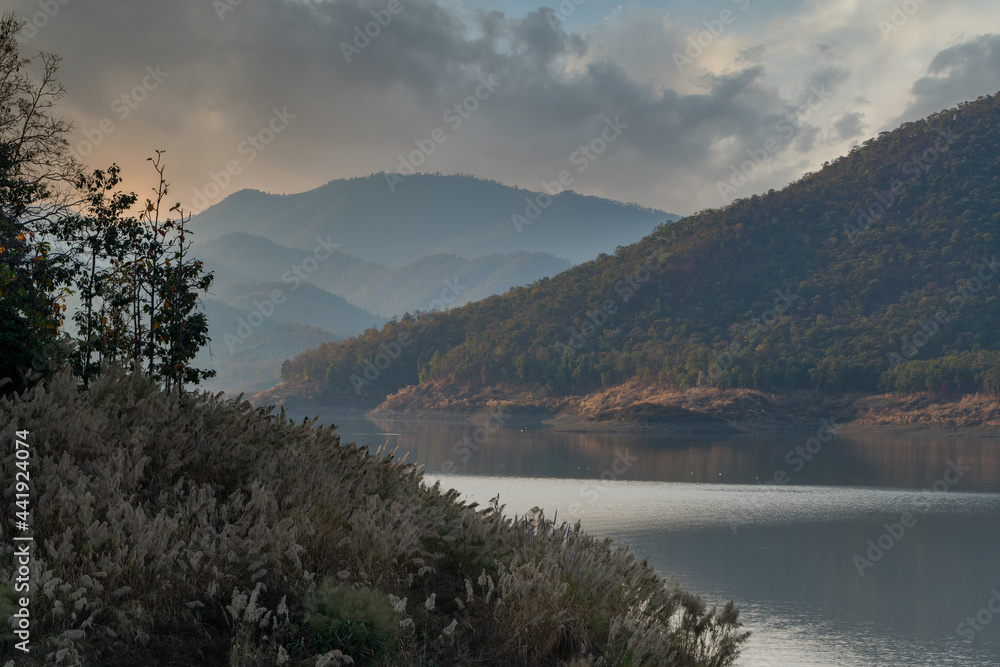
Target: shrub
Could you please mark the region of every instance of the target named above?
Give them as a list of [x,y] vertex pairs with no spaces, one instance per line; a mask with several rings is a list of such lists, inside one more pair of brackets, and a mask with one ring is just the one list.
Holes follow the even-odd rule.
[[340,650],[347,655],[369,661],[384,659],[394,647],[399,620],[386,595],[364,586],[355,591],[350,586],[337,584],[332,578],[325,578],[311,600],[305,618],[305,624],[311,634],[300,643],[312,653]]

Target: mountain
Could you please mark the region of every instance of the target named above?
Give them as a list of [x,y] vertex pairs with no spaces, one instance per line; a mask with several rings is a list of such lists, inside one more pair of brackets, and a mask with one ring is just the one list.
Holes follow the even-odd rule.
[[336,180],[314,190],[294,195],[274,195],[252,190],[239,191],[195,217],[191,225],[200,244],[234,232],[247,232],[283,245],[313,251],[319,238],[339,245],[341,251],[371,262],[396,268],[427,256],[445,253],[471,258],[522,251],[548,253],[577,263],[594,258],[599,252],[641,239],[657,225],[678,218],[665,212],[566,191],[553,196],[467,176],[418,175],[404,176],[381,173],[365,177]]
[[[542,277],[554,275],[572,266],[569,262],[544,253],[515,252],[489,255],[468,260],[453,254],[441,254],[423,257],[402,267],[392,268],[366,261],[335,249],[318,253],[287,247],[261,237],[241,232],[232,232],[196,247],[195,252],[216,275],[216,291],[245,290],[246,283],[282,281],[285,290],[299,285],[322,288],[325,292],[342,296],[350,303],[388,318],[410,312],[445,309],[506,291],[514,286],[528,284]],[[326,323],[332,331],[344,328],[331,320]],[[324,308],[323,301],[316,301],[314,308]],[[313,323],[307,319],[298,319],[304,323]]]
[[782,190],[739,200],[722,209],[705,211],[659,228],[642,240],[547,279],[443,313],[395,321],[355,339],[326,344],[292,359],[283,370],[284,383],[264,399],[374,405],[398,391],[390,405],[481,405],[496,397],[519,401],[595,393],[627,385],[681,388],[707,385],[774,391],[864,392],[933,390],[943,393],[1000,392],[1000,95],[970,102],[880,135]]
[[[375,315],[349,303],[343,298],[306,282],[292,286],[279,282],[260,282],[256,283],[241,283],[213,290],[217,298],[231,306],[249,312],[258,310],[278,321],[302,324],[319,328],[331,333],[338,338],[347,338],[373,327],[378,327],[385,323],[386,318]],[[275,293],[281,293],[276,300]]]
[[282,283],[240,283],[227,287],[213,287],[211,296],[203,300],[202,306],[209,323],[210,346],[199,353],[194,365],[216,370],[218,376],[206,384],[207,388],[217,391],[238,392],[258,391],[272,387],[280,378],[281,363],[304,350],[331,341],[344,339],[383,324],[386,320],[350,304],[346,300],[305,282],[295,290]]

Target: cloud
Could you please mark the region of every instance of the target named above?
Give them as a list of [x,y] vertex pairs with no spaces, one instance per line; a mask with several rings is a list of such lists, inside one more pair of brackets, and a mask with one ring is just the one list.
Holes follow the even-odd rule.
[[[174,0],[158,3],[112,0],[90,3],[75,0],[62,5],[24,49],[62,53],[66,114],[77,126],[73,144],[100,137],[86,158],[95,168],[117,161],[130,179],[147,177],[146,155],[165,148],[173,196],[187,203],[209,183],[220,183],[217,200],[241,188],[296,193],[338,178],[399,169],[400,157],[430,146],[420,170],[468,173],[534,189],[571,169],[577,191],[655,206],[680,213],[720,204],[715,184],[767,145],[776,147],[740,189],[740,197],[781,185],[840,153],[869,126],[881,128],[912,100],[911,113],[921,115],[999,87],[996,37],[987,35],[943,49],[972,14],[980,26],[1000,25],[1000,12],[987,0],[957,0],[952,4],[925,8],[885,41],[875,26],[892,2],[783,0],[779,6],[751,3],[706,44],[696,63],[680,72],[673,58],[727,9],[743,7],[743,2],[712,5],[631,3],[589,27],[574,13],[571,31],[540,7],[513,15],[492,9],[508,4],[443,0],[402,0],[391,13],[389,0]],[[598,140],[606,121],[618,118],[628,128],[583,170],[571,162],[574,153]],[[122,116],[120,99],[141,85],[150,65],[170,74]],[[267,128],[276,111],[295,117],[278,134]],[[815,87],[829,91],[830,99],[802,113]],[[9,0],[21,16],[38,11],[37,0]],[[485,100],[475,97],[485,77],[499,83]],[[263,150],[244,151],[248,141],[271,136]],[[105,118],[114,124],[113,132],[96,132]],[[796,119],[791,137],[782,127],[790,116]],[[447,138],[442,143],[430,140],[436,129]],[[857,98],[871,100],[861,111]]]
[[833,128],[836,134],[837,138],[843,141],[849,140],[862,135],[866,126],[864,122],[864,114],[860,112],[850,112],[845,114],[833,124]]
[[[586,36],[567,32],[542,9],[511,18],[498,11],[470,11],[461,16],[439,2],[406,2],[398,13],[389,14],[385,0],[339,0],[335,2],[263,1],[236,5],[219,17],[210,2],[187,0],[156,4],[105,0],[96,11],[85,3],[67,3],[36,40],[38,44],[66,55],[64,75],[76,124],[84,132],[109,116],[117,125],[108,145],[140,155],[165,146],[182,199],[236,160],[239,169],[220,190],[219,197],[273,175],[272,188],[306,189],[336,176],[396,169],[400,160],[437,127],[446,131],[449,140],[426,159],[424,170],[471,172],[536,188],[568,167],[572,152],[597,140],[606,120],[619,118],[628,128],[617,143],[579,175],[579,188],[640,200],[643,190],[693,172],[707,160],[718,160],[720,144],[732,159],[762,140],[765,129],[792,108],[775,87],[764,84],[761,65],[703,78],[697,91],[685,94],[637,78],[596,50]],[[141,81],[146,65],[160,65],[170,76],[124,120],[110,114],[111,101]],[[275,107],[296,117],[253,161],[241,158],[240,145],[266,127]],[[496,94],[481,103],[459,129],[445,124],[446,112],[472,95],[484,76],[500,81]],[[664,48],[676,49],[683,34],[666,31]],[[121,159],[98,149],[94,157]]]
[[919,118],[953,106],[960,102],[975,99],[981,95],[994,93],[1000,90],[1000,35],[984,34],[962,43],[942,50],[933,59],[927,69],[928,75],[915,81],[912,88],[913,102],[903,116],[908,119]]

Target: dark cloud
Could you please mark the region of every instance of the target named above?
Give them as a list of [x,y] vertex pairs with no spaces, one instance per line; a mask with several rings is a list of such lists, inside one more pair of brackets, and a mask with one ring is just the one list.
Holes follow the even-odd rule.
[[943,50],[934,57],[928,68],[928,75],[915,81],[911,90],[914,100],[900,120],[914,120],[953,106],[963,101],[971,100],[1000,91],[1000,35],[986,34]]
[[738,53],[737,62],[741,63],[760,64],[763,60],[768,50],[768,46],[764,44],[760,44],[743,49]]
[[832,125],[838,139],[845,141],[859,136],[863,134],[866,126],[864,122],[864,114],[860,112],[850,112],[845,114]]
[[804,89],[801,95],[803,103],[815,96],[817,89],[827,96],[831,95],[837,90],[838,86],[849,78],[850,74],[850,70],[846,68],[836,67],[829,66],[819,69],[812,72],[808,75]]
[[[167,148],[173,159],[175,190],[184,200],[230,160],[242,160],[236,147],[268,124],[274,109],[286,109],[296,118],[255,161],[240,162],[241,171],[222,191],[220,197],[245,186],[297,192],[338,177],[397,169],[399,155],[409,154],[435,127],[447,130],[448,138],[422,166],[425,171],[469,172],[535,188],[567,167],[570,153],[598,137],[607,119],[619,118],[629,128],[573,187],[667,208],[684,209],[665,200],[663,186],[700,177],[708,183],[774,134],[776,125],[797,107],[766,82],[762,64],[700,80],[701,92],[682,93],[633,78],[618,64],[592,56],[587,37],[567,32],[538,9],[517,19],[497,11],[457,10],[433,0],[401,1],[402,10],[390,16],[387,0],[262,0],[231,5],[227,1],[175,0],[160,3],[105,0],[99,3],[70,2],[29,44],[65,55],[64,79],[72,115],[81,132],[96,126],[103,117],[112,117],[117,128],[107,144],[143,157],[156,148]],[[159,65],[171,74],[125,120],[113,117],[111,101],[142,82],[147,66]],[[484,76],[500,81],[496,91],[456,130],[444,123],[446,111],[474,94]],[[834,86],[845,74],[830,67],[815,73],[809,83]],[[798,150],[809,150],[816,130],[806,125],[797,133]],[[17,0],[23,14],[34,6],[29,0]]]

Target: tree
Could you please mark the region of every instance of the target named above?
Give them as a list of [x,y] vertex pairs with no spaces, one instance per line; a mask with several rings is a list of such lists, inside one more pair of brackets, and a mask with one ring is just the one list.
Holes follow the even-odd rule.
[[[65,92],[56,79],[59,56],[41,53],[42,77],[35,82],[24,70],[33,61],[20,56],[16,37],[23,24],[10,12],[0,17],[0,379],[1,391],[18,391],[64,361],[69,361],[86,387],[105,360],[126,362],[183,393],[183,385],[215,375],[187,365],[208,339],[206,317],[197,310],[198,297],[213,281],[200,262],[185,260],[190,243],[185,225],[191,218],[176,205],[168,209],[179,217],[163,219],[160,214],[168,191],[161,150],[151,159],[160,181],[137,218],[129,214],[138,196],[117,190],[122,180],[118,166],[85,174],[68,149],[69,124],[53,114],[54,104]],[[83,305],[73,316],[79,337],[74,351],[61,331],[66,296],[76,291]]]
[[[169,188],[160,150],[150,159],[159,179],[152,198],[147,199],[138,218],[125,215],[138,198],[134,193],[112,192],[121,180],[117,166],[80,179],[87,194],[88,213],[65,225],[78,256],[84,259],[76,273],[76,284],[85,306],[75,315],[81,339],[77,355],[77,364],[85,385],[105,358],[127,362],[182,393],[184,384],[214,376],[214,372],[188,367],[188,363],[208,341],[206,317],[197,308],[199,294],[208,289],[214,276],[204,271],[201,261],[184,261],[191,244],[185,224],[191,219],[177,204],[168,209],[179,217],[162,219],[161,214]],[[96,361],[91,360],[92,351],[99,353]]]
[[137,236],[138,221],[125,215],[138,199],[134,193],[124,193],[114,190],[121,183],[120,170],[115,164],[106,171],[96,170],[90,175],[81,175],[78,181],[78,189],[85,194],[86,214],[70,217],[64,226],[65,235],[77,260],[74,282],[84,306],[75,313],[73,318],[78,327],[79,345],[73,356],[74,368],[87,387],[92,376],[99,372],[103,358],[117,359],[121,351],[120,337],[112,332],[118,320],[111,313],[126,306],[126,302],[114,301],[115,290],[113,286],[128,249],[128,240]]
[[183,211],[179,203],[172,206],[169,211],[177,213],[177,219],[160,222],[160,210],[169,188],[164,176],[165,167],[162,162],[162,151],[157,151],[156,158],[150,158],[159,177],[158,187],[154,189],[155,199],[147,200],[143,218],[150,241],[147,245],[146,272],[146,291],[148,295],[149,339],[146,347],[149,357],[149,374],[166,380],[168,390],[172,384],[181,396],[185,382],[197,383],[215,375],[215,371],[192,368],[187,365],[209,340],[207,319],[203,313],[197,311],[198,295],[210,288],[214,275],[204,271],[202,262],[197,260],[185,263],[185,257],[191,244],[187,237],[190,232],[185,227],[191,216]]
[[57,353],[64,307],[61,301],[71,270],[69,257],[51,244],[51,239],[71,205],[71,186],[80,169],[67,150],[69,124],[53,114],[53,105],[65,92],[55,77],[60,59],[57,55],[42,53],[37,56],[42,66],[41,78],[35,81],[24,70],[34,60],[21,57],[16,37],[23,24],[12,12],[6,12],[0,18],[0,379],[0,391],[16,390],[38,379]]

